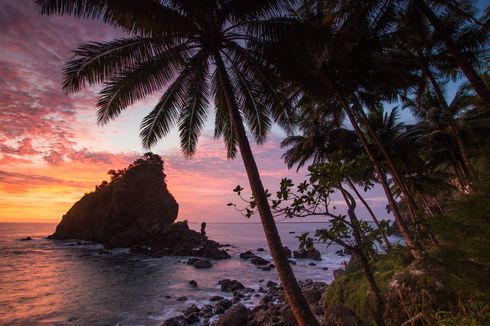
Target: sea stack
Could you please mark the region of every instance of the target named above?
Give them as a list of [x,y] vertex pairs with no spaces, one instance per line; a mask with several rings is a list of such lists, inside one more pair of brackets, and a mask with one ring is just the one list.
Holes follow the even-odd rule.
[[55,232],[50,238],[55,239],[80,239],[92,241],[118,247],[128,247],[139,244],[143,244],[155,234],[174,222],[177,217],[179,205],[167,188],[163,166],[163,162],[157,154],[147,153],[124,170],[110,171],[111,181],[101,183],[94,192],[86,194],[64,215]]

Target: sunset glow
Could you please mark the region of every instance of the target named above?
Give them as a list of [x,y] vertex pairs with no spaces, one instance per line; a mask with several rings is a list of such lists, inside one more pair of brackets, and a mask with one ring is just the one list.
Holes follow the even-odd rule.
[[[125,167],[144,152],[139,139],[139,125],[142,118],[152,107],[156,97],[141,101],[107,126],[97,126],[95,108],[97,89],[89,89],[74,95],[67,95],[61,90],[63,65],[71,56],[71,50],[82,42],[108,40],[123,36],[121,32],[99,23],[78,20],[68,17],[51,17],[39,16],[31,0],[2,1],[0,5],[0,97],[0,222],[58,222],[62,216],[84,193],[92,191],[96,184],[107,178],[106,171]],[[243,222],[244,218],[225,204],[236,199],[232,190],[238,183],[248,187],[241,158],[231,161],[227,160],[223,141],[213,139],[213,121],[208,121],[194,158],[186,160],[180,152],[178,138],[175,131],[152,150],[161,156],[165,162],[168,186],[180,205],[179,219],[188,219],[192,221],[227,222]],[[286,176],[301,179],[303,175],[294,176],[294,170],[287,170],[281,159],[282,150],[279,145],[283,136],[279,130],[274,129],[265,145],[253,147],[265,187],[275,189],[279,181]],[[384,212],[385,202],[373,197],[371,201],[378,211]]]

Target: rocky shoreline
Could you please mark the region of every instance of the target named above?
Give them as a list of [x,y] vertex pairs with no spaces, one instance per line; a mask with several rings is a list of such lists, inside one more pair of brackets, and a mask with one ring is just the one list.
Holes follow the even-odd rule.
[[[293,314],[285,299],[282,286],[271,280],[260,280],[258,289],[244,286],[239,280],[231,279],[222,279],[217,282],[223,295],[215,295],[209,298],[208,303],[199,307],[195,304],[189,305],[177,315],[164,321],[162,326],[186,326],[190,325],[215,326],[292,326],[297,325]],[[318,318],[322,325],[358,325],[359,321],[353,312],[343,305],[339,305],[325,313],[324,308],[324,296],[328,285],[324,282],[317,282],[308,279],[299,282],[304,295],[314,313]],[[270,270],[275,267],[272,263],[249,250],[239,254],[240,258],[249,262],[262,270]],[[299,252],[292,253],[285,247],[286,252],[297,259],[318,260],[320,256],[311,250],[309,253]],[[211,262],[197,258],[189,258],[186,263],[197,268],[211,268],[205,262]],[[199,287],[195,280],[189,281],[190,287]],[[180,297],[175,300],[186,301],[187,297]],[[342,270],[335,270],[334,275],[340,275]],[[258,248],[257,252],[263,251],[262,247]]]

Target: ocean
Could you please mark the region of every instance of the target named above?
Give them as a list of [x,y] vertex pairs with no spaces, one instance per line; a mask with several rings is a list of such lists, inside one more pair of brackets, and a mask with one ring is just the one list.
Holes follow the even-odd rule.
[[[217,281],[227,278],[238,280],[247,287],[257,289],[269,280],[278,281],[275,271],[261,271],[250,263],[239,258],[238,254],[250,249],[263,258],[271,260],[261,225],[253,223],[235,224],[208,224],[206,229],[208,237],[223,244],[231,244],[230,250],[231,260],[213,261],[214,265],[211,269],[197,270],[185,264],[186,257],[169,257],[155,258],[129,254],[128,249],[116,249],[109,254],[104,252],[102,245],[84,242],[47,240],[46,236],[54,232],[56,224],[0,223],[0,325],[160,325],[162,321],[177,314],[186,307],[194,304],[201,306],[209,303],[208,299],[215,294],[231,298],[231,294],[221,292]],[[333,270],[341,267],[349,257],[340,257],[334,253],[341,248],[334,245],[328,248],[324,243],[316,246],[322,254],[322,261],[315,262],[316,266],[310,266],[311,260],[297,260],[293,268],[298,280],[312,279],[318,281],[331,282]],[[327,223],[277,223],[284,245],[295,251],[299,245],[296,236],[304,232],[313,232],[318,228],[325,227]],[[199,287],[193,288],[187,283],[194,279]],[[183,303],[175,299],[184,295],[189,299]],[[200,225],[191,223],[190,227],[198,231]],[[28,236],[32,237],[33,241],[19,241]],[[257,302],[249,301],[245,305],[252,306]],[[259,246],[266,250],[259,252],[255,251]]]

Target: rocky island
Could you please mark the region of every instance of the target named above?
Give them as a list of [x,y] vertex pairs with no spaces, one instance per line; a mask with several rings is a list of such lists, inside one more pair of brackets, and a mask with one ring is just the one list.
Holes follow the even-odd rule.
[[78,239],[101,243],[109,247],[129,247],[133,252],[146,253],[159,256],[164,255],[195,256],[217,259],[229,258],[229,254],[222,250],[217,242],[208,239],[205,235],[189,229],[186,221],[174,223],[178,215],[179,205],[167,188],[163,166],[163,162],[158,154],[146,153],[143,157],[136,160],[126,168],[118,171],[112,170],[108,172],[111,178],[110,182],[104,181],[96,187],[94,192],[86,194],[68,210],[57,227],[55,233],[51,235],[49,239]]

